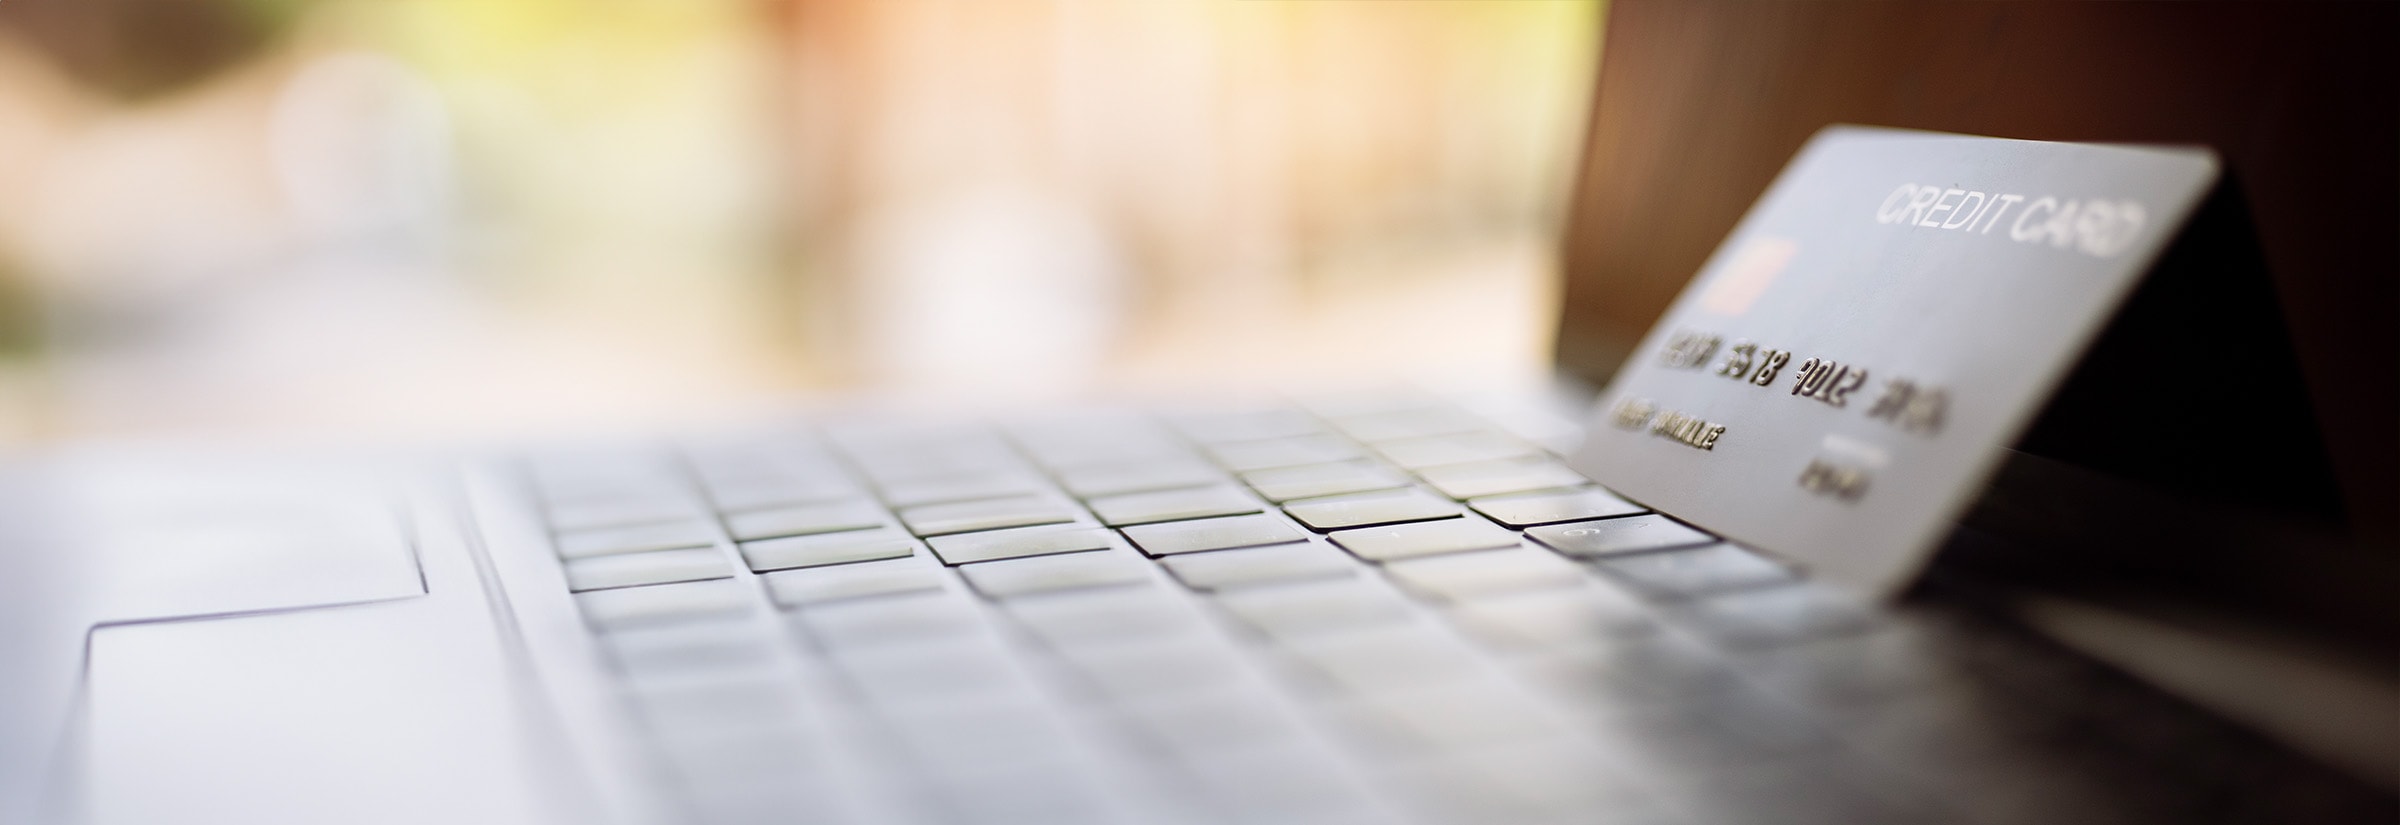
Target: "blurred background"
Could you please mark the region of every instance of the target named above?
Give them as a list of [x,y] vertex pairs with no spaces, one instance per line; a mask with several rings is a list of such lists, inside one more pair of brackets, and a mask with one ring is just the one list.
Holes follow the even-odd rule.
[[848,393],[1007,401],[1471,376],[1533,381],[1546,373],[1555,320],[1559,233],[1597,56],[1602,10],[1597,2],[1478,2],[626,0],[12,0],[0,5],[0,442],[158,433],[474,434],[597,422],[650,422]]

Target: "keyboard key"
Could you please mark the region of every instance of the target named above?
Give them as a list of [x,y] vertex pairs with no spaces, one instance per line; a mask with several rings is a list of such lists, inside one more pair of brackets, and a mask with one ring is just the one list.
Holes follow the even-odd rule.
[[811,536],[802,536],[746,542],[739,547],[752,570],[759,572],[909,557],[914,553],[915,545],[901,535],[891,531],[875,530]]
[[1202,785],[1210,791],[1210,801],[1221,815],[1218,821],[1273,823],[1380,821],[1389,816],[1374,814],[1369,795],[1349,779],[1339,762],[1321,747],[1301,741],[1242,751],[1240,759],[1199,759],[1189,765]]
[[1615,638],[1652,632],[1657,625],[1652,610],[1618,589],[1599,586],[1588,586],[1569,589],[1535,591],[1456,604],[1447,611],[1452,621],[1464,632],[1487,643],[1510,649],[1558,649],[1605,641]]
[[1682,599],[1791,581],[1797,576],[1789,567],[1727,542],[1688,549],[1608,558],[1596,563],[1599,569],[1616,577],[1638,591],[1656,598]]
[[1423,470],[1419,474],[1425,481],[1446,495],[1462,500],[1488,496],[1586,486],[1591,482],[1557,461],[1545,459],[1520,459],[1441,466]]
[[867,529],[882,526],[885,518],[882,509],[864,500],[829,504],[795,505],[730,514],[726,519],[728,530],[737,541],[746,541]]
[[1106,794],[1093,786],[1092,781],[1072,771],[1055,767],[1002,763],[985,768],[981,766],[937,779],[938,792],[951,810],[972,811],[977,821],[1066,825],[1104,825],[1115,820],[1099,798]]
[[1355,574],[1356,563],[1338,551],[1317,544],[1288,544],[1284,545],[1170,557],[1162,560],[1170,571],[1188,586],[1203,590],[1309,579],[1330,578]]
[[1164,743],[1173,752],[1189,755],[1252,747],[1288,740],[1304,735],[1296,722],[1269,697],[1246,691],[1217,691],[1170,701],[1148,703],[1124,713],[1123,718],[1143,733]]
[[926,700],[970,699],[984,701],[1003,697],[1016,698],[1032,692],[1006,654],[982,637],[964,636],[920,645],[887,647],[863,646],[832,650],[832,658],[839,670],[856,682],[869,701],[889,708]]
[[1149,575],[1148,566],[1125,555],[1103,551],[984,562],[962,566],[959,570],[980,593],[993,598],[1006,598],[1062,590],[1132,585],[1147,582]]
[[694,506],[679,493],[626,496],[615,495],[554,503],[548,506],[548,521],[553,532],[563,533],[687,519],[697,515]]
[[686,771],[695,778],[692,794],[693,815],[696,821],[716,825],[766,825],[770,823],[798,821],[846,821],[856,818],[847,814],[841,794],[810,786],[811,780],[792,781],[789,777],[807,773],[803,771],[783,771],[780,780],[731,782],[721,785],[717,780],[696,778],[713,776],[705,771]]
[[1295,401],[1300,407],[1322,418],[1339,420],[1380,414],[1427,411],[1450,411],[1448,403],[1442,396],[1420,389],[1405,387],[1385,387],[1380,389],[1346,390],[1308,394],[1297,397]]
[[674,474],[675,467],[671,454],[659,445],[648,443],[621,443],[613,445],[587,445],[531,457],[533,471],[538,480],[547,483],[566,483],[584,479],[607,478],[649,477]]
[[1371,697],[1346,705],[1333,718],[1344,733],[1372,754],[1387,755],[1410,753],[1430,755],[1465,746],[1488,746],[1495,743],[1540,740],[1555,735],[1562,723],[1550,714],[1540,712],[1532,698],[1493,680],[1453,679],[1454,684]]
[[1217,603],[1228,612],[1269,636],[1281,637],[1407,621],[1410,612],[1403,601],[1384,586],[1364,579],[1348,579],[1331,582],[1312,582],[1225,591],[1217,595]]
[[738,582],[728,579],[612,589],[578,593],[575,598],[587,622],[603,629],[740,614],[751,608],[750,592]]
[[1058,475],[1061,485],[1073,495],[1083,498],[1204,486],[1220,481],[1223,477],[1218,470],[1196,462],[1176,459],[1158,459],[1129,464],[1110,464],[1084,467],[1062,471]]
[[1871,631],[1743,652],[1734,664],[1769,692],[1813,705],[1870,708],[1904,697],[1924,695],[1978,677],[1964,664],[1945,652],[1960,650],[1973,643],[1973,634],[1943,622],[1920,620],[1884,623]]
[[1804,582],[1782,587],[1733,593],[1700,599],[1679,606],[1669,615],[1730,647],[1760,648],[1864,631],[1876,625],[1877,614],[1860,600],[1821,585]]
[[1154,557],[1186,553],[1304,541],[1306,535],[1273,516],[1257,515],[1163,523],[1125,528],[1123,533],[1142,551]]
[[1580,568],[1550,552],[1520,547],[1399,561],[1386,565],[1384,570],[1404,589],[1442,599],[1456,601],[1514,592],[1581,585],[1588,580]]
[[742,477],[706,481],[710,499],[720,511],[734,512],[790,505],[825,503],[858,496],[862,493],[853,485],[837,476],[805,476],[772,475]]
[[537,486],[550,501],[560,502],[581,498],[675,490],[680,488],[681,473],[663,456],[646,452],[549,456],[535,459],[530,469]]
[[[1039,704],[985,701],[928,708],[892,720],[891,727],[931,772],[944,775],[988,774],[1013,765],[1043,766],[1064,761],[1073,741],[1051,712]],[[1016,821],[1048,822],[1047,818]]]
[[1035,527],[940,537],[929,540],[928,544],[944,563],[954,565],[1032,556],[1100,550],[1110,546],[1110,532],[1099,528]]
[[942,577],[937,570],[909,560],[893,560],[780,571],[763,576],[776,603],[792,607],[844,600],[941,590]]
[[1584,709],[1605,712],[1667,704],[1705,705],[1717,695],[1743,687],[1740,677],[1719,655],[1700,644],[1669,633],[1642,633],[1590,640],[1560,655],[1532,660],[1525,664],[1533,684],[1550,690],[1561,700]]
[[1024,476],[1012,474],[984,474],[976,475],[918,478],[881,484],[879,488],[886,503],[893,507],[906,507],[1030,495],[1039,491],[1038,483]]
[[1660,515],[1648,515],[1535,527],[1525,531],[1526,536],[1568,555],[1592,558],[1694,546],[1716,542],[1715,537]]
[[686,734],[670,727],[675,721],[654,721],[648,727],[659,731],[658,747],[664,757],[679,773],[691,778],[695,795],[714,795],[759,788],[794,787],[789,777],[807,777],[823,768],[817,752],[798,731],[779,731],[757,723],[746,730]]
[[1020,483],[1031,484],[1020,471],[1021,462],[1003,448],[991,447],[961,452],[947,452],[939,450],[909,451],[859,456],[860,471],[880,489],[900,489],[902,498],[927,497],[946,500],[955,495],[974,495],[973,485],[1013,486]]
[[1384,561],[1437,554],[1517,546],[1520,540],[1514,533],[1475,518],[1454,518],[1441,520],[1333,532],[1329,536],[1334,543],[1369,561]]
[[1414,489],[1400,492],[1364,494],[1323,499],[1312,499],[1286,504],[1284,508],[1289,515],[1320,532],[1340,529],[1432,520],[1460,515],[1463,511],[1455,504],[1422,491]]
[[791,477],[817,477],[840,478],[843,474],[837,461],[810,438],[798,433],[752,433],[708,439],[684,446],[684,457],[697,474],[708,479]]
[[741,678],[771,671],[778,642],[764,634],[748,630],[748,625],[684,624],[625,628],[595,635],[620,668],[633,677],[680,677]]
[[1669,767],[1705,767],[1719,772],[1733,766],[1817,755],[1836,756],[1832,737],[1800,712],[1749,688],[1732,687],[1712,692],[1703,700],[1607,709],[1593,715],[1602,741],[1623,752],[1636,753],[1641,760]]
[[1214,445],[1207,448],[1220,465],[1237,472],[1247,472],[1268,469],[1348,460],[1361,457],[1359,451],[1349,443],[1327,436],[1305,436],[1296,438],[1241,442]]
[[1236,488],[1221,485],[1210,487],[1119,495],[1091,499],[1086,503],[1105,525],[1120,526],[1221,516],[1252,514],[1261,512],[1261,504]]
[[1479,497],[1469,501],[1470,507],[1504,525],[1519,529],[1538,525],[1643,514],[1649,511],[1599,487],[1568,491]]
[[1091,647],[1114,647],[1130,642],[1138,646],[1169,643],[1179,638],[1206,634],[1207,629],[1196,612],[1159,589],[1108,589],[1057,593],[1045,598],[1010,601],[1003,606],[1034,635],[1068,653]]
[[946,593],[925,593],[884,598],[840,601],[810,606],[800,611],[798,624],[830,647],[852,647],[873,648],[934,641],[981,634],[989,622],[967,599]]
[[934,536],[1006,528],[1071,522],[1073,515],[1048,499],[1024,497],[920,506],[901,510],[900,519],[918,536]]
[[1320,433],[1322,429],[1313,418],[1294,410],[1261,410],[1240,412],[1193,414],[1173,417],[1171,424],[1194,441],[1206,444],[1286,438]]
[[617,483],[606,480],[591,480],[566,489],[542,488],[539,498],[544,504],[554,532],[631,524],[640,521],[617,513],[620,508],[625,510],[673,507],[678,515],[690,515],[698,511],[688,486],[681,478],[666,477]]
[[669,522],[573,532],[557,536],[557,553],[563,559],[577,559],[605,555],[710,546],[714,544],[716,534],[707,523],[695,520]]
[[1245,676],[1242,665],[1222,642],[1198,637],[1169,644],[1149,643],[1063,650],[1062,657],[1110,698],[1131,702],[1155,703],[1160,700],[1219,692],[1242,683]]
[[732,566],[715,547],[701,547],[592,557],[566,560],[564,567],[570,590],[579,592],[611,588],[728,578],[734,574]]
[[[1430,821],[1470,823],[1499,822],[1604,822],[1613,825],[1665,825],[1686,821],[1666,814],[1645,782],[1614,772],[1596,772],[1593,765],[1609,763],[1606,753],[1586,743],[1529,736],[1529,741],[1479,746],[1467,752],[1441,754],[1429,760],[1414,762],[1392,775],[1387,787],[1407,800]],[[1458,738],[1481,739],[1464,727],[1446,729],[1417,728],[1418,741],[1451,741]]]
[[1281,649],[1292,659],[1343,690],[1359,695],[1417,689],[1480,674],[1476,657],[1450,637],[1425,624],[1390,624],[1355,631],[1288,640]]
[[1095,436],[1090,440],[1067,444],[1063,443],[1046,448],[1028,447],[1032,457],[1044,466],[1063,473],[1083,469],[1122,468],[1145,465],[1153,466],[1183,463],[1190,460],[1189,448],[1162,435],[1147,436]]
[[1354,439],[1371,443],[1473,432],[1485,426],[1471,415],[1444,408],[1434,407],[1367,413],[1332,419],[1334,427]]
[[1022,464],[1010,447],[991,434],[969,429],[915,426],[903,424],[880,433],[839,437],[861,472],[880,485],[948,477],[1006,475]]
[[1514,438],[1491,432],[1468,433],[1391,441],[1377,444],[1373,447],[1386,458],[1402,467],[1414,470],[1442,466],[1539,456],[1540,449]]
[[1120,468],[1171,463],[1186,453],[1186,449],[1154,426],[1130,415],[1103,414],[1056,416],[1013,428],[1013,436],[1028,454],[1046,466],[1064,471],[1073,468]]
[[1242,479],[1267,500],[1281,503],[1296,499],[1321,497],[1402,488],[1411,485],[1406,477],[1380,466],[1363,462],[1340,462],[1260,470],[1242,474]]
[[761,727],[773,726],[788,731],[806,726],[800,720],[803,715],[791,683],[766,671],[718,678],[654,684],[629,691],[643,717],[672,738],[690,740],[705,737],[756,735]]

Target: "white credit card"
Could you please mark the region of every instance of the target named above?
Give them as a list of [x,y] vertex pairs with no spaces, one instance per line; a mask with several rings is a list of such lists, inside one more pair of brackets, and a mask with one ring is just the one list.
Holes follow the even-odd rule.
[[[1906,587],[2017,438],[2215,182],[2218,163],[2204,150],[2023,141],[1836,126],[1809,141],[1706,263],[1601,396],[1574,466],[1588,476],[1655,509],[1799,563],[1822,579],[1879,596]],[[2126,421],[2125,438],[2143,438],[2142,421]]]

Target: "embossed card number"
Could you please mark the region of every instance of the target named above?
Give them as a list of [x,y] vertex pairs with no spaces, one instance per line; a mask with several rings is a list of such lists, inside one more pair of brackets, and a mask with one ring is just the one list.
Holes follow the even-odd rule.
[[1789,360],[1791,353],[1781,350],[1769,349],[1761,350],[1755,342],[1740,341],[1730,348],[1730,353],[1716,371],[1717,375],[1747,382],[1757,386],[1769,386],[1779,371]]
[[1906,431],[1920,433],[1933,433],[1939,430],[1947,413],[1948,395],[1943,389],[1921,387],[1911,380],[1897,379],[1887,383],[1885,390],[1868,412],[1868,418],[1884,420]]
[[[1909,378],[1888,379],[1866,415],[1913,434],[1930,435],[1939,431],[1946,416],[1949,394],[1941,388],[1924,386]],[[1808,357],[1791,369],[1793,384],[1788,394],[1814,400],[1836,408],[1847,408],[1851,395],[1865,388],[1872,374],[1867,368],[1820,357]],[[1794,353],[1786,350],[1765,348],[1753,341],[1737,338],[1711,372],[1715,375],[1762,387],[1772,386]],[[1670,337],[1660,354],[1661,364],[1672,369],[1700,370],[1719,349],[1724,336],[1712,333],[1681,331]]]
[[1791,394],[1818,400],[1838,408],[1846,405],[1848,395],[1866,381],[1867,371],[1862,368],[1855,368],[1826,359],[1808,358],[1795,371],[1796,380]]
[[1679,333],[1670,340],[1662,354],[1662,362],[1670,368],[1691,369],[1705,365],[1714,354],[1722,340],[1720,336],[1695,333]]

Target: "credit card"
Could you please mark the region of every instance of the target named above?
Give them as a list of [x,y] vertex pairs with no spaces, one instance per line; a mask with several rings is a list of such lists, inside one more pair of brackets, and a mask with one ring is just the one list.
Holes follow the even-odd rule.
[[[2214,184],[2219,164],[2207,150],[2026,141],[1837,125],[1814,136],[1714,253],[1602,394],[1573,465],[1587,476],[1655,509],[1807,567],[1818,578],[1873,595],[1890,595],[1909,584],[2022,432]],[[2125,438],[2144,438],[2143,421],[2126,421]]]

